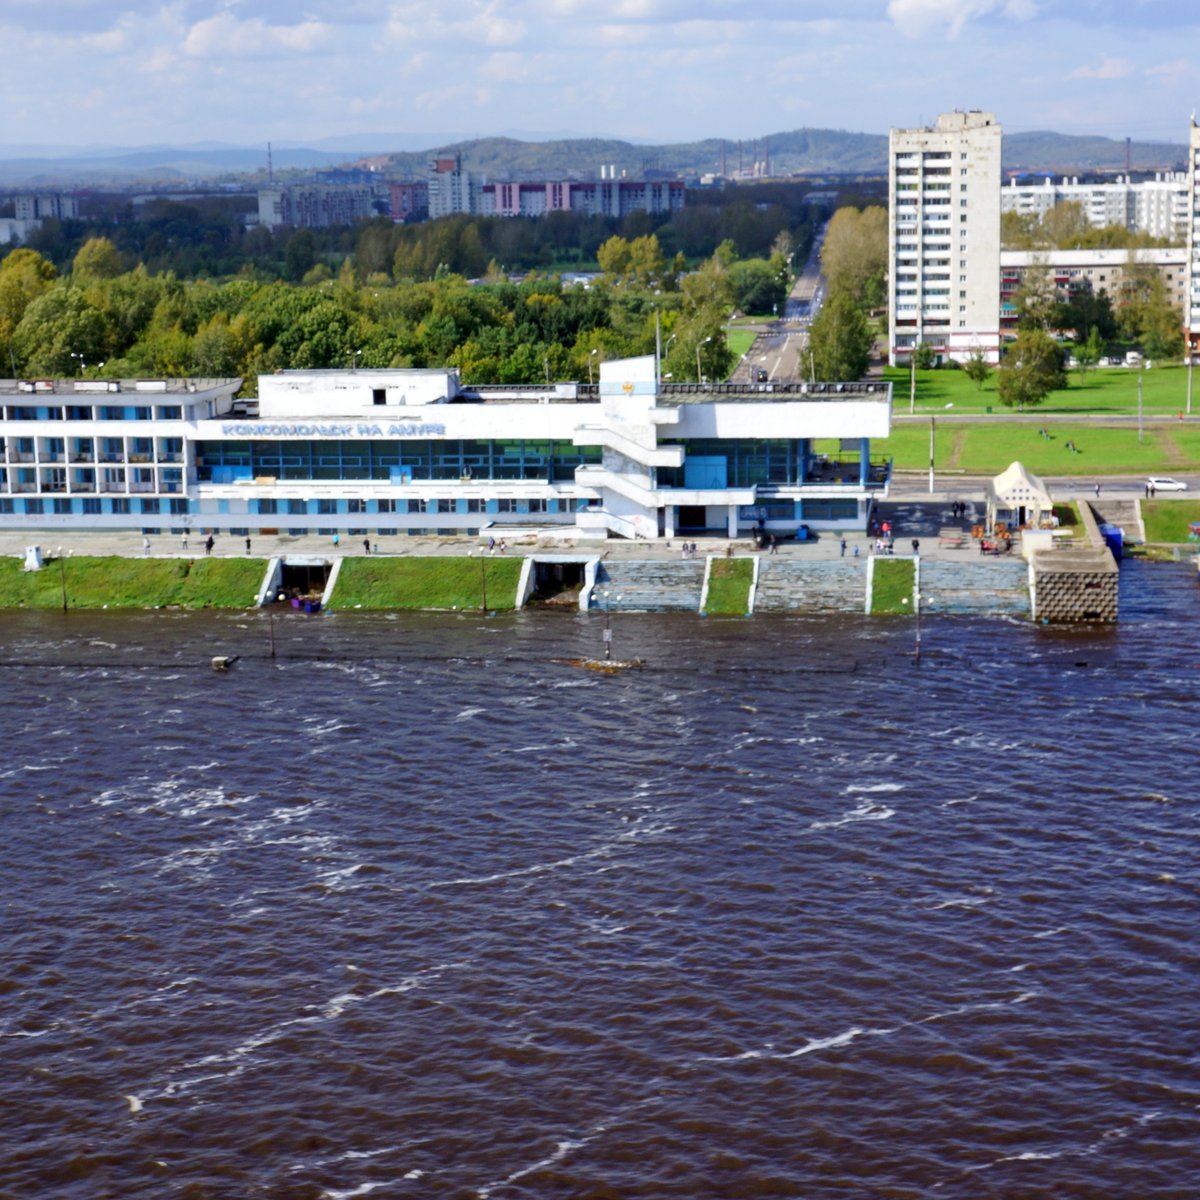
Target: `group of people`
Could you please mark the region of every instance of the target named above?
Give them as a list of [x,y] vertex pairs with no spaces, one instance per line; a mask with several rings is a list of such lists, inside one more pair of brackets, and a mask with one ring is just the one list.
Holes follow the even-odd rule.
[[697,554],[697,544],[693,542],[685,542],[681,544],[681,559],[685,559],[695,558]]
[[494,537],[489,537],[488,549],[490,554],[494,554],[498,551],[502,554],[507,552],[507,545],[505,539],[501,538],[498,543]]
[[952,502],[952,511],[953,519],[957,520],[964,519],[966,514],[967,508],[966,502],[958,501]]

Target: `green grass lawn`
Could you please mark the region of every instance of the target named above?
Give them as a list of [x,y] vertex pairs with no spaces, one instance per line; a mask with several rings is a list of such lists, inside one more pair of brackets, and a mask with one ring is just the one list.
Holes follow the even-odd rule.
[[871,610],[872,614],[907,614],[913,611],[912,603],[915,580],[915,565],[912,559],[903,558],[899,559],[875,557],[873,570]]
[[0,558],[0,608],[61,608],[64,580],[69,608],[141,608],[171,606],[191,608],[252,608],[264,577],[267,562],[261,559],[169,559],[71,556],[61,561],[52,558],[40,572],[25,572],[21,559]]
[[[1143,411],[1161,416],[1176,413],[1186,408],[1187,370],[1182,366],[1165,366],[1141,371],[1123,368],[1104,368],[1086,372],[1071,371],[1068,389],[1050,394],[1042,404],[1027,412],[1053,414],[1078,412],[1105,413],[1136,413],[1139,374],[1143,384]],[[938,412],[951,403],[958,412],[983,412],[990,406],[995,413],[1008,412],[997,397],[997,375],[994,370],[980,391],[961,369],[937,369],[917,372],[916,408],[918,412]],[[898,415],[909,412],[910,390],[909,370],[902,368],[885,368],[884,376],[893,383],[894,409]],[[1200,375],[1194,381],[1193,413],[1200,413]]]
[[705,612],[709,616],[744,616],[748,610],[750,589],[753,578],[753,560],[747,557],[728,559],[715,559],[711,566]]
[[1146,543],[1184,544],[1188,542],[1189,524],[1200,523],[1200,500],[1142,500],[1141,509],[1146,532]]
[[421,610],[482,609],[482,584],[486,578],[486,607],[490,610],[514,608],[523,558],[461,557],[414,557],[394,558],[380,556],[347,558],[343,562],[331,600],[335,609]]
[[[1087,476],[1124,473],[1181,472],[1200,464],[1200,428],[1163,421],[1145,425],[1143,442],[1139,443],[1136,422],[1117,425],[1057,423],[1048,426],[1049,439],[1042,439],[1037,422],[938,422],[935,437],[935,469],[994,474],[1018,460],[1036,474]],[[893,425],[890,438],[872,441],[872,455],[891,455],[900,469],[921,469],[929,466],[930,427],[927,421]],[[1068,441],[1077,446],[1078,454],[1067,450]]]
[[738,361],[747,353],[757,336],[753,331],[737,328],[726,328],[725,333],[727,344]]

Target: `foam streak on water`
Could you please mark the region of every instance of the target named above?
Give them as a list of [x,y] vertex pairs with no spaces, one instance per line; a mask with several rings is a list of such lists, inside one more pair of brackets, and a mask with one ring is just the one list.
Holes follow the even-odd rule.
[[[603,623],[578,614],[282,618],[271,663],[264,617],[193,614],[1,615],[6,665],[0,797],[5,842],[0,984],[0,1196],[245,1200],[451,1196],[491,1200],[827,1198],[1194,1197],[1200,1112],[1195,1064],[1200,984],[1199,798],[1192,747],[1200,694],[1194,583],[1184,569],[1125,567],[1123,626],[1117,631],[1055,631],[1009,622],[927,621],[920,668],[904,622],[757,617],[752,623],[625,615],[613,621],[619,654],[648,662],[639,673],[587,678],[554,661],[594,654]],[[227,676],[204,667],[215,648],[244,656]]]

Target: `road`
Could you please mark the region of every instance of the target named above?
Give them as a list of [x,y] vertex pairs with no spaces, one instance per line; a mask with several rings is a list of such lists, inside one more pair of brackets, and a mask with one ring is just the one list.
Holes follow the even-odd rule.
[[769,381],[791,381],[804,378],[802,356],[807,344],[807,327],[819,310],[824,297],[824,284],[820,270],[820,253],[825,230],[823,226],[815,238],[807,260],[786,301],[783,318],[767,322],[759,327],[756,340],[730,377],[730,381],[736,383],[755,382],[759,377],[757,373],[764,370]]
[[[1102,500],[1105,496],[1116,499],[1145,498],[1146,475],[1120,475],[1116,476],[1072,476],[1042,477],[1043,482],[1054,496],[1066,499],[1074,497],[1094,498],[1096,482],[1100,483]],[[985,485],[994,477],[990,475],[968,475],[940,471],[935,474],[935,490],[933,495],[951,499],[982,496]],[[930,497],[928,471],[906,471],[894,475],[889,491],[890,499]],[[1172,477],[1188,484],[1187,492],[1159,492],[1158,499],[1188,498],[1200,492],[1200,475],[1177,475]]]

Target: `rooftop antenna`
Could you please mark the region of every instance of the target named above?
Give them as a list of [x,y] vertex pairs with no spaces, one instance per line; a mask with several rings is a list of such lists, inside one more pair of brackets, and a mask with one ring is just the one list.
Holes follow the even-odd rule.
[[1128,177],[1131,171],[1131,137],[1127,136],[1125,140],[1126,144],[1126,154],[1125,169],[1127,177]]
[[268,155],[267,158],[268,184],[273,183],[273,166],[272,145],[268,141],[267,146]]

